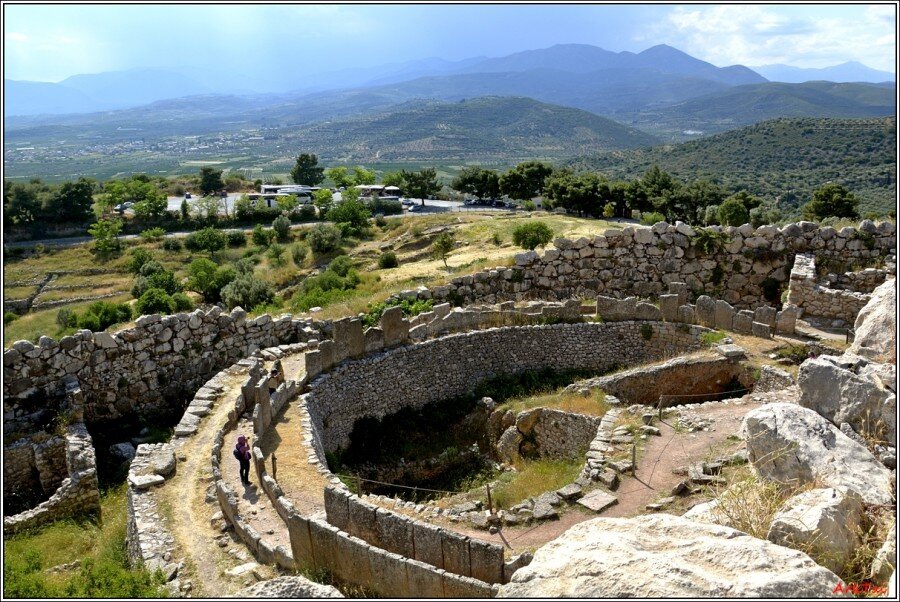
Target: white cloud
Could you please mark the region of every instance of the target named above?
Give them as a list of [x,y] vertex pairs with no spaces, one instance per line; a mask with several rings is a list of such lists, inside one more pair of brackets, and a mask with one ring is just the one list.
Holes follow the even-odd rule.
[[640,41],[666,42],[691,54],[720,66],[732,64],[757,65],[785,63],[803,67],[822,67],[854,60],[875,68],[893,71],[896,43],[894,6],[846,6],[710,5],[704,6],[676,7],[663,19],[649,27]]
[[26,42],[30,39],[28,36],[22,33],[18,32],[7,32],[4,37],[8,40],[18,42]]

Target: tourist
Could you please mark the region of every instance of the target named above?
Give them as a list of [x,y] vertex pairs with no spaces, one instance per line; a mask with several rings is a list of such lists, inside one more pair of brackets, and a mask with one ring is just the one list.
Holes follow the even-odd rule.
[[250,448],[247,439],[244,435],[240,435],[233,452],[236,459],[238,459],[240,467],[240,476],[241,480],[244,485],[250,485],[249,475],[250,465]]

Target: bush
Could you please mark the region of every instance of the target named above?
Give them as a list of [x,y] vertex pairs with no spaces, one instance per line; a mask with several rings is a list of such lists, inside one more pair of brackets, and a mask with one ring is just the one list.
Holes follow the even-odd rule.
[[164,266],[160,262],[155,260],[151,260],[143,264],[138,272],[140,276],[148,277],[156,273],[162,272],[166,271]]
[[523,202],[522,207],[525,211],[529,211],[530,212],[535,210],[536,209],[536,205],[533,201],[529,200],[527,200]]
[[642,214],[640,220],[643,225],[651,226],[656,223],[665,221],[665,217],[662,213],[656,212],[648,212]]
[[376,226],[383,229],[387,226],[387,221],[383,214],[376,214],[374,217],[374,222]]
[[312,221],[316,219],[316,210],[314,205],[310,204],[304,204],[299,207],[295,214],[300,221]]
[[159,313],[160,314],[170,314],[175,312],[175,304],[171,296],[164,290],[157,288],[148,288],[141,296],[136,303],[136,307],[139,314],[144,315]]
[[182,244],[180,240],[174,237],[170,237],[163,240],[162,244],[162,248],[167,251],[174,252],[179,252],[182,248]]
[[615,215],[615,204],[611,202],[604,204],[603,213],[604,218],[613,218]]
[[86,311],[86,315],[96,315],[99,321],[99,329],[104,330],[112,325],[129,321],[132,317],[132,309],[130,305],[126,303],[114,303],[99,301],[89,305]]
[[545,222],[539,221],[530,221],[516,227],[513,232],[513,242],[525,249],[532,250],[539,246],[543,247],[553,239],[553,230]]
[[250,257],[245,257],[235,262],[234,267],[235,271],[240,275],[252,274],[254,272],[255,266],[258,261],[255,255]]
[[222,249],[226,246],[226,237],[224,232],[212,227],[208,227],[188,235],[185,240],[185,247],[191,251],[206,251],[212,254]]
[[274,297],[274,293],[270,284],[249,274],[242,274],[223,288],[221,292],[222,302],[230,309],[239,306],[243,308],[252,308],[260,304],[271,302]]
[[221,290],[237,277],[237,272],[232,268],[224,266],[220,267],[208,259],[201,258],[193,261],[188,268],[188,288],[201,294],[206,302],[213,303],[219,301]]
[[4,313],[4,324],[7,325],[20,317],[17,313],[11,311]]
[[170,295],[183,290],[181,283],[176,278],[173,272],[163,270],[152,274],[148,276],[141,275],[136,278],[131,290],[132,297],[139,298],[150,288],[158,288]]
[[272,265],[279,268],[285,264],[284,254],[285,252],[285,248],[282,244],[273,243],[269,248],[266,254]]
[[491,238],[492,242],[495,246],[501,246],[503,242],[503,240],[501,236],[498,232],[494,232]]
[[346,277],[352,266],[352,261],[347,255],[339,255],[332,260],[329,264],[328,269],[341,277]]
[[139,274],[143,265],[154,260],[153,254],[148,250],[140,247],[130,250],[130,256],[125,267],[132,274]]
[[292,259],[296,267],[302,267],[303,262],[304,263],[308,253],[308,246],[298,243],[291,246],[291,253]]
[[362,201],[351,199],[347,199],[336,205],[329,210],[326,215],[326,219],[335,223],[342,233],[348,236],[359,236],[364,232],[368,224],[368,220],[372,214]]
[[341,232],[335,226],[324,224],[318,224],[308,231],[306,239],[314,254],[322,254],[330,252],[338,248],[341,241]]
[[73,327],[71,328],[77,327],[77,314],[72,310],[68,308],[62,308],[57,312],[56,319],[57,325],[62,329]]
[[179,312],[191,311],[195,308],[195,304],[186,294],[182,293],[176,293],[171,296],[175,306],[175,310]]
[[146,229],[140,233],[141,238],[148,241],[155,241],[161,239],[165,234],[165,230],[161,227],[153,227],[155,228]]
[[392,251],[387,251],[380,256],[378,260],[378,264],[379,268],[384,269],[390,269],[395,268],[399,266],[399,262],[396,254]]
[[246,245],[246,237],[243,231],[239,230],[235,230],[227,232],[227,245],[233,248],[242,247]]
[[406,317],[412,317],[424,312],[430,311],[434,305],[434,300],[418,300],[412,301],[407,299],[399,300],[394,299],[369,306],[369,311],[362,318],[365,327],[373,327],[377,326],[385,309],[390,307],[399,306]]
[[398,201],[386,200],[378,198],[373,200],[370,205],[372,215],[373,214],[381,214],[382,216],[389,215],[401,215],[403,211],[402,204]]
[[726,226],[732,226],[737,227],[749,222],[749,211],[741,201],[733,197],[725,200],[719,207],[718,212],[718,218],[721,225]]
[[254,245],[265,247],[267,247],[271,242],[276,234],[272,231],[266,231],[261,224],[256,224],[252,231],[251,238]]
[[280,215],[272,223],[272,228],[278,241],[282,243],[289,242],[291,238],[290,221],[287,217]]

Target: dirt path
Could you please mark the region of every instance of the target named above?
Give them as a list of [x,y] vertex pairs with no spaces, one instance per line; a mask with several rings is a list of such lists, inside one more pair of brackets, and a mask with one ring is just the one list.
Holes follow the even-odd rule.
[[211,526],[211,518],[219,510],[218,504],[205,502],[206,490],[212,480],[210,460],[215,433],[224,422],[243,381],[246,377],[246,371],[240,371],[228,377],[225,390],[215,403],[212,413],[203,419],[199,430],[175,452],[180,457],[187,457],[183,462],[179,462],[176,475],[159,490],[159,498],[171,511],[170,529],[180,549],[188,560],[188,571],[192,576],[194,588],[191,595],[216,598],[235,595],[242,585],[223,577],[223,568],[234,564],[235,560],[216,544],[214,537],[220,533]]

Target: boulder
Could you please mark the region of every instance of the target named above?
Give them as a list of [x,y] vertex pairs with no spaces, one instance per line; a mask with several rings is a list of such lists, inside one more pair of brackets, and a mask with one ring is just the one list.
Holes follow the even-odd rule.
[[150,464],[154,473],[164,477],[168,477],[175,472],[176,464],[176,459],[174,453],[171,449],[161,449],[153,454]]
[[803,492],[788,499],[775,515],[766,538],[774,543],[806,552],[820,564],[836,573],[841,573],[851,558],[860,541],[860,525],[863,518],[863,501],[856,492],[843,488],[821,488]]
[[896,334],[896,307],[895,278],[890,278],[874,290],[869,301],[858,313],[855,324],[855,339],[848,351],[867,357],[896,363],[896,357],[894,347]]
[[814,482],[831,487],[845,486],[856,491],[867,504],[892,504],[891,479],[890,472],[864,447],[844,435],[840,430],[814,411],[790,403],[771,403],[755,409],[746,415],[741,427],[741,435],[747,443],[749,458],[755,471],[765,479],[797,485]]
[[707,597],[829,597],[840,578],[817,564],[805,554],[758,539],[727,527],[704,524],[666,514],[655,514],[628,519],[598,518],[575,525],[558,538],[538,549],[531,564],[518,570],[509,583],[501,586],[498,597],[592,598]]
[[518,460],[520,457],[519,447],[524,438],[515,426],[510,426],[502,434],[497,444],[497,450],[499,458],[506,463],[511,464]]
[[883,583],[887,581],[896,566],[896,521],[888,532],[884,543],[877,553],[871,567],[870,578],[876,581],[876,583]]
[[844,355],[839,358],[823,356],[806,360],[800,367],[798,381],[800,390],[799,405],[815,411],[835,424],[847,423],[859,434],[881,432],[886,441],[896,444],[895,401],[894,396],[885,386],[882,380],[874,370],[857,374],[859,363],[852,361],[854,356]]
[[727,519],[722,512],[717,511],[719,504],[719,500],[715,499],[710,501],[701,503],[694,506],[682,515],[683,518],[703,523],[714,524],[718,525],[729,526]]
[[122,442],[110,446],[109,448],[110,454],[125,461],[129,462],[134,459],[136,452],[135,446],[129,442]]
[[281,599],[300,598],[341,598],[345,597],[335,587],[314,582],[301,576],[282,576],[272,579],[258,582],[244,589],[238,597],[243,598],[277,598]]

